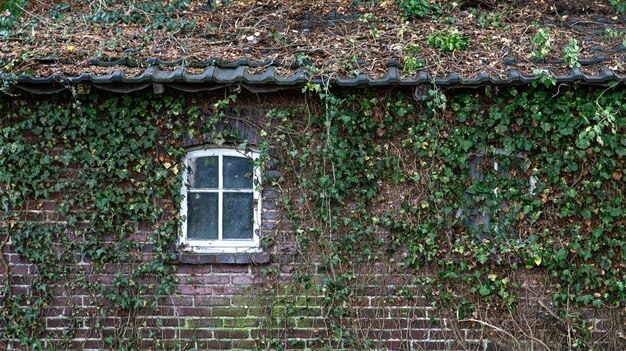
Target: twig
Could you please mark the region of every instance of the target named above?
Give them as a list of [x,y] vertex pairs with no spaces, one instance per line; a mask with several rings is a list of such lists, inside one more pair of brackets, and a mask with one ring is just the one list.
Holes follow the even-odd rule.
[[41,22],[45,23],[50,26],[52,26],[56,28],[60,28],[65,27],[67,26],[56,24],[54,24],[54,23],[36,15],[26,9],[18,4],[15,5],[23,12],[34,18],[35,18]]
[[506,331],[496,326],[484,321],[476,319],[470,318],[472,319],[463,319],[458,321],[461,322],[465,322],[463,321],[479,323],[480,324],[491,328],[499,332],[501,332],[509,336],[516,343],[518,347],[522,347],[520,343],[513,335]]
[[9,268],[4,256],[3,250],[10,237],[10,236],[7,231],[6,237],[5,236],[0,244],[0,266],[2,266],[4,283],[6,285],[7,291],[7,295],[11,296],[11,288],[9,272]]

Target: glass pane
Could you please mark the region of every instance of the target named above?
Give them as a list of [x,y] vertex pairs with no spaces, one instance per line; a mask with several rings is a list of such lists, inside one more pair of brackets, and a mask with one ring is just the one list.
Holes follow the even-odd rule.
[[223,159],[224,164],[223,167],[224,175],[223,173],[224,181],[223,186],[227,189],[240,189],[244,188],[251,189],[253,188],[253,167],[251,158],[224,156]]
[[253,193],[223,193],[223,239],[253,239]]
[[201,157],[190,159],[188,167],[188,180],[190,188],[210,188],[214,189],[218,188],[218,174],[219,170],[218,165],[219,160],[218,156],[211,156],[207,157]]
[[468,160],[470,169],[470,180],[483,181],[484,175],[490,172],[489,168],[493,168],[492,163],[486,160],[484,156],[477,156]]
[[192,240],[218,240],[218,193],[187,193],[187,239]]

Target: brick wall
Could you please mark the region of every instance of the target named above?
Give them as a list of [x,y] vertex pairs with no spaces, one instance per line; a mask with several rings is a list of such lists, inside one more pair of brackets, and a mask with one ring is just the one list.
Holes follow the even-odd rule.
[[[42,311],[45,328],[39,334],[44,346],[53,349],[96,350],[110,348],[106,338],[124,338],[132,335],[119,334],[120,325],[127,326],[141,338],[140,349],[157,350],[222,349],[226,350],[277,349],[340,349],[344,346],[327,337],[332,332],[324,292],[313,289],[305,290],[295,283],[300,260],[288,242],[260,254],[205,254],[179,253],[171,265],[176,267],[178,284],[175,291],[152,308],[140,309],[136,315],[100,315],[97,306],[107,297],[89,295],[79,289],[67,291],[62,284],[46,287],[57,296]],[[428,301],[419,287],[411,284],[413,276],[393,275],[388,267],[375,267],[364,278],[357,301],[344,321],[344,327],[359,340],[369,340],[362,348],[398,350],[492,350],[521,349],[546,350],[542,343],[511,345],[495,340],[507,340],[507,323],[518,321],[517,316],[489,315],[494,311],[482,311],[481,320],[495,323],[457,322],[457,316],[437,310]],[[2,275],[10,277],[12,294],[36,294],[29,286],[38,273],[36,267],[17,254],[9,239],[1,250],[8,267],[0,267]],[[267,186],[263,193],[262,234],[290,238],[289,230],[282,225],[276,202],[281,190]],[[263,107],[259,109],[253,96],[242,102],[241,118],[259,121],[266,110],[285,107],[287,102],[300,103],[294,96],[276,95],[263,100]],[[535,334],[523,340],[546,340],[546,335],[556,326],[550,316],[537,317],[541,309],[534,298],[527,300],[528,308],[534,308],[533,319],[515,330]],[[615,310],[588,319],[593,323],[591,330],[601,340],[620,326],[623,311]],[[33,213],[48,218],[54,214],[55,198],[32,208]],[[0,340],[0,349],[29,349],[29,345],[20,345],[19,340]],[[107,271],[99,273],[92,278],[106,284],[118,270],[113,266]],[[253,144],[258,136],[256,131],[244,126],[240,132]],[[89,262],[81,261],[71,269],[88,271],[92,268]],[[412,299],[397,293],[398,285],[411,292]],[[280,177],[280,170],[269,166],[268,176]],[[189,146],[205,143],[206,139],[185,140]],[[138,226],[138,236],[151,229]],[[620,345],[606,344],[607,351]],[[323,278],[323,272],[316,272],[318,280]],[[426,276],[437,272],[423,272]]]

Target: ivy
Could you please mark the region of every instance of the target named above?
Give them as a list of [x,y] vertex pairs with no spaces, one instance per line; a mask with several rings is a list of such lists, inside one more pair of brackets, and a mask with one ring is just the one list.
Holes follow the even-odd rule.
[[107,0],[97,4],[102,7],[94,13],[94,15],[86,19],[94,22],[115,23],[120,22],[130,24],[143,23],[146,19],[150,19],[149,23],[143,28],[145,33],[151,30],[161,30],[174,33],[192,31],[197,25],[197,20],[190,21],[180,18],[178,11],[187,9],[191,4],[191,0],[157,1],[139,1],[128,7],[127,11],[122,12],[110,11],[108,7],[121,3],[115,0]]
[[[45,309],[61,290],[71,298],[74,291],[81,291],[90,298],[86,304],[98,307],[98,313],[86,319],[87,327],[99,328],[101,319],[110,316],[126,316],[117,328],[117,333],[126,337],[103,339],[103,343],[114,349],[136,349],[139,336],[135,331],[142,310],[156,308],[159,299],[172,293],[176,281],[172,267],[169,263],[177,236],[178,218],[171,215],[179,199],[180,169],[178,164],[185,151],[180,145],[181,133],[187,131],[197,118],[197,107],[187,112],[185,99],[177,97],[126,96],[122,97],[92,95],[76,99],[68,95],[32,103],[19,99],[2,101],[3,116],[0,126],[0,202],[3,208],[0,215],[2,237],[10,238],[15,251],[21,259],[34,265],[38,274],[31,279],[26,293],[13,291],[10,284],[5,284],[0,294],[0,319],[6,327],[0,331],[2,340],[18,340],[21,346],[33,350],[63,348],[83,322],[78,318],[84,306],[70,306],[68,327],[60,340],[52,342],[41,339],[40,334],[45,328],[42,317]],[[57,202],[58,206],[47,208],[49,201]]]
[[[418,286],[439,308],[454,308],[462,320],[487,305],[513,312],[527,283],[519,279],[528,273],[544,275],[545,290],[558,312],[573,329],[570,336],[582,349],[590,342],[588,330],[571,313],[571,305],[601,307],[619,306],[625,300],[624,271],[626,237],[623,181],[625,145],[623,135],[624,115],[624,89],[594,90],[573,86],[555,95],[549,88],[487,90],[487,94],[463,93],[448,97],[432,89],[420,104],[401,94],[367,93],[362,96],[318,86],[307,89],[319,95],[321,110],[311,113],[305,123],[287,117],[276,131],[278,140],[292,140],[283,144],[286,160],[284,168],[291,171],[284,187],[305,190],[305,194],[289,197],[285,208],[309,208],[309,215],[288,212],[303,256],[309,257],[299,272],[315,277],[320,272],[307,264],[321,256],[324,275],[317,292],[324,294],[334,337],[349,348],[369,342],[350,332],[366,287],[376,281],[375,273],[386,266],[402,268],[395,273],[415,275],[427,267],[435,270],[437,279],[416,280],[406,285],[405,295],[410,296],[411,286]],[[313,278],[303,278],[310,290]],[[274,111],[273,115],[286,115],[290,111]],[[397,296],[401,293],[392,289],[389,296]]]
[[[290,230],[288,236],[264,237],[266,251],[293,241],[301,257],[292,292],[321,297],[333,344],[352,349],[375,345],[357,329],[358,310],[374,288],[385,303],[413,303],[424,295],[440,310],[450,310],[457,320],[477,320],[483,308],[514,314],[530,289],[551,302],[540,308],[569,327],[568,346],[586,349],[592,341],[581,312],[585,307],[618,308],[626,298],[624,282],[625,238],[624,182],[626,143],[623,137],[626,122],[624,89],[615,87],[604,90],[564,86],[556,93],[551,85],[446,94],[434,88],[416,97],[400,92],[367,91],[356,93],[310,83],[303,88],[307,104],[271,112],[258,121],[262,167],[270,159],[282,176],[264,180],[262,184],[281,192],[276,201]],[[157,309],[159,298],[174,293],[174,271],[168,264],[177,235],[183,138],[209,133],[213,143],[247,146],[228,118],[238,110],[236,93],[207,106],[208,118],[199,121],[205,104],[178,96],[126,95],[93,95],[84,97],[64,96],[38,100],[3,99],[0,131],[0,216],[1,246],[11,245],[20,258],[35,265],[37,274],[29,278],[27,292],[13,291],[8,283],[0,291],[0,318],[5,326],[0,335],[32,349],[63,349],[80,322],[98,331],[107,315],[126,316],[113,336],[103,336],[102,343],[107,349],[136,349],[139,338],[136,331],[145,310]],[[59,292],[83,291],[97,311],[84,321],[78,318],[85,306],[73,306],[67,333],[59,341],[42,340],[43,312]],[[290,317],[304,311],[294,300],[282,299]],[[280,276],[280,269],[266,271],[268,278]],[[282,328],[279,320],[267,325]],[[4,276],[5,282],[18,277]]]

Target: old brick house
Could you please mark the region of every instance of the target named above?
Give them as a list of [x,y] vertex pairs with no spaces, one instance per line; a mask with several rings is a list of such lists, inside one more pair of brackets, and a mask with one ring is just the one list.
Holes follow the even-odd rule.
[[[468,1],[462,6],[428,1],[433,18],[411,14],[410,2],[322,2],[308,6],[298,2],[170,2],[132,6],[111,0],[100,5],[71,2],[50,6],[33,3],[7,36],[0,130],[0,349],[123,349],[206,350],[210,349],[517,350],[618,350],[624,347],[625,207],[622,175],[624,171],[623,20],[609,4],[551,12],[531,6]],[[539,30],[524,22],[542,14]]]

